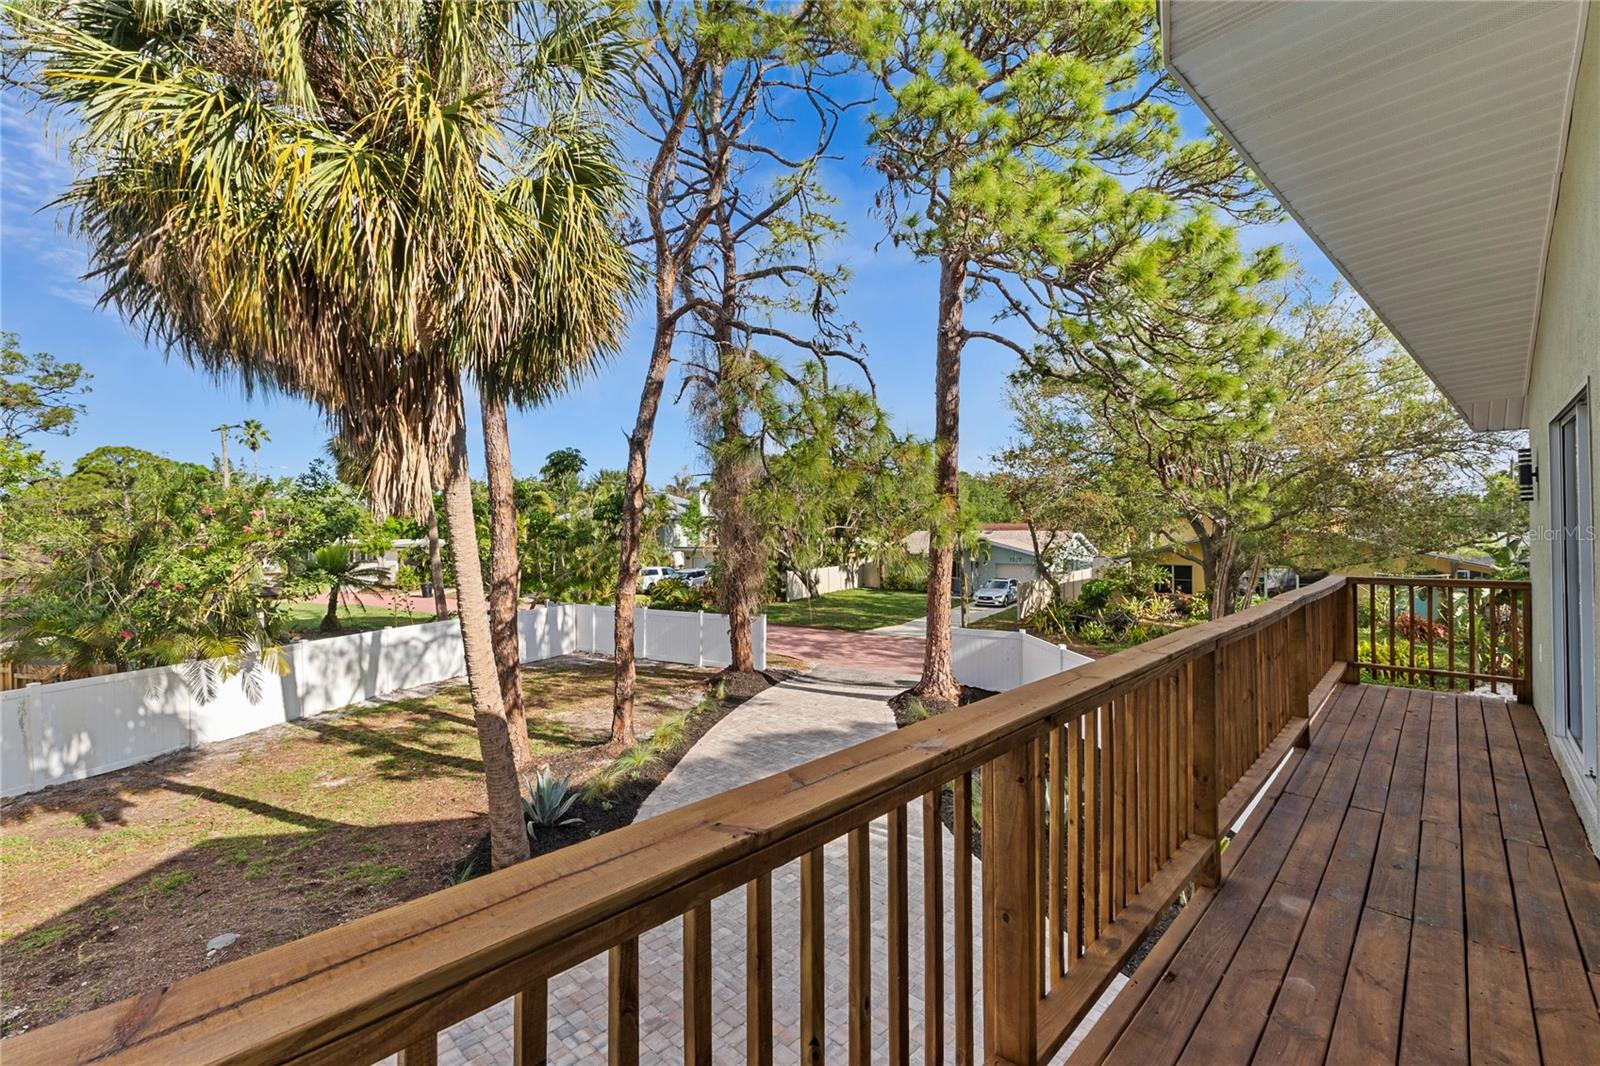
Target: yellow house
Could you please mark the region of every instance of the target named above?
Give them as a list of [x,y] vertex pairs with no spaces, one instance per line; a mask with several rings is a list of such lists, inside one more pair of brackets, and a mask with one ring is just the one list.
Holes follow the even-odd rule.
[[[1420,552],[1334,569],[1332,573],[1343,576],[1406,575],[1433,575],[1463,578],[1484,578],[1493,576],[1495,567],[1492,558],[1443,552]],[[1198,562],[1201,552],[1198,542],[1191,540],[1159,551],[1138,555],[1139,562],[1167,569],[1172,575],[1171,587],[1176,591],[1197,595],[1206,591],[1205,573]]]

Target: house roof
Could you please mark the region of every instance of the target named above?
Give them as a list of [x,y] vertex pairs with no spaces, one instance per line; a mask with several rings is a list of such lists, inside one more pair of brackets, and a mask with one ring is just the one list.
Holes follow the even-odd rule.
[[[1029,556],[1034,554],[1033,542],[1026,523],[985,523],[980,528],[982,538],[992,545],[999,545]],[[1047,546],[1066,547],[1080,540],[1093,554],[1093,546],[1077,532],[1069,530],[1039,529],[1040,542]],[[914,555],[927,554],[929,535],[926,531],[917,531],[907,536],[903,542],[907,551]]]
[[1588,6],[1580,0],[1527,3],[1342,2],[1242,3],[1215,0],[1162,0],[1162,35],[1167,67],[1475,429],[1522,429],[1543,277]]

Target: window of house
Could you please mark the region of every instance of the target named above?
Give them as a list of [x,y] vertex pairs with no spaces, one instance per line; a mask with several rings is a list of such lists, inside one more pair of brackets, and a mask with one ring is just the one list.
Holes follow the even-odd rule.
[[1170,576],[1165,588],[1157,588],[1163,592],[1178,592],[1192,596],[1194,589],[1194,566],[1187,564],[1161,564],[1160,569],[1166,571]]

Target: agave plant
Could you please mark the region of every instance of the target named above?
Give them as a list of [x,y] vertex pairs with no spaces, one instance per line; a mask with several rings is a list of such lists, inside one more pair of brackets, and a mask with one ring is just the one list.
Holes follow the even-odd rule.
[[522,800],[525,824],[530,838],[536,838],[538,830],[581,823],[582,819],[569,813],[581,795],[571,788],[570,780],[565,777],[556,778],[546,765],[532,779],[524,778],[527,790]]

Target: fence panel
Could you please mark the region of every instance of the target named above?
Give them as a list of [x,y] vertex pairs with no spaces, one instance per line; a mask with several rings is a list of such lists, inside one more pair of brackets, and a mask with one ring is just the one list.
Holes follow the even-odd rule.
[[[235,673],[218,683],[210,700],[199,699],[193,684],[202,670],[198,665],[165,667],[38,685],[0,693],[0,795],[13,796],[51,785],[106,773],[196,745],[225,740],[398,691],[463,676],[466,668],[458,621],[447,620],[295,643],[281,649],[286,672],[263,668]],[[525,663],[581,651],[609,656],[613,645],[613,610],[608,606],[563,604],[522,610],[518,625]],[[726,619],[720,615],[641,610],[636,648],[652,660],[721,667],[730,661]],[[765,668],[765,617],[753,625],[753,650],[758,670]]]

